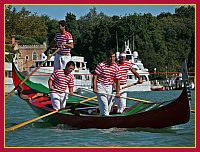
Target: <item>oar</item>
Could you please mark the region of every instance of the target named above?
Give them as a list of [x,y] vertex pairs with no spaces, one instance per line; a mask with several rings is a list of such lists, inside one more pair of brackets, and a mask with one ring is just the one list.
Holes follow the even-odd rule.
[[45,61],[44,61],[36,68],[27,76],[26,75],[25,79],[20,82],[11,92],[7,95],[5,99],[6,99],[17,89],[19,85],[24,83],[25,81],[29,79],[29,77],[33,75],[41,66],[45,63],[54,55],[61,49],[59,47],[56,51],[49,56],[48,57]]
[[69,111],[68,108],[71,108],[71,113],[74,113],[75,109],[76,111],[75,106],[83,103],[88,101],[93,100],[98,97],[96,96],[89,98],[79,102],[73,105],[68,106],[66,107],[66,111]]
[[[73,94],[73,95],[78,97],[87,99],[91,97],[88,97],[76,94]],[[57,89],[53,89],[53,90],[64,93],[69,94],[68,92],[59,90]],[[98,102],[98,100],[94,99],[91,100]]]
[[[133,83],[131,84],[130,84],[120,88],[120,90],[133,86],[139,84],[137,83]],[[113,90],[113,92],[116,92],[116,90]]]
[[26,125],[33,122],[48,116],[58,112],[58,110],[54,110],[56,111],[53,111],[44,115],[41,116],[27,121],[19,124],[6,129],[6,131],[11,131]]
[[[121,97],[121,96],[118,98],[122,98],[130,100],[134,100],[140,102],[150,103],[154,103],[154,102],[146,100],[139,99],[135,98],[125,97]],[[116,97],[117,96],[113,94],[103,93],[97,93],[99,94],[103,94]]]
[[[78,105],[88,101],[93,100],[96,98],[97,98],[97,96],[93,96],[93,97],[83,100],[75,104],[76,105]],[[72,105],[69,106],[65,108],[68,108],[72,106]],[[73,104],[73,106],[74,106],[74,105]]]
[[139,84],[137,83],[133,83],[128,85],[127,85],[121,88],[120,90],[133,86]]
[[[38,117],[30,120],[17,125],[11,127],[6,129],[6,131],[11,131],[26,125],[33,122],[48,116],[58,112],[60,110],[56,110],[54,111],[53,111],[44,115]],[[98,97],[96,96],[89,98],[85,100],[83,100],[75,104],[76,105],[89,101],[94,99]],[[65,107],[68,108],[72,106],[67,106],[69,107]]]
[[[73,95],[81,98],[89,99],[88,98],[90,97],[83,96],[76,94]],[[98,100],[96,99],[91,99],[94,101],[98,102]]]

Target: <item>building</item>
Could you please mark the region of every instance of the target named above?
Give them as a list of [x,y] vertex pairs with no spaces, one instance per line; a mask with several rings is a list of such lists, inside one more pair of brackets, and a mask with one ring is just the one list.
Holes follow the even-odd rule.
[[14,59],[14,61],[18,66],[18,68],[20,72],[24,71],[28,71],[29,72],[30,67],[36,66],[35,65],[35,61],[38,60],[39,60],[40,54],[44,52],[46,49],[46,43],[43,43],[43,45],[20,45],[20,41],[19,40],[15,40],[15,35],[12,35],[12,36],[11,40],[6,39],[5,45],[11,46],[16,51]]
[[15,57],[15,62],[18,66],[18,69],[21,71],[27,71],[29,72],[30,67],[36,66],[35,65],[35,61],[40,59],[39,58],[40,54],[44,52],[46,49],[46,45],[45,43],[42,45],[19,45],[18,48],[18,52]]
[[15,39],[15,35],[11,35],[11,39],[6,39],[5,41],[5,45],[10,46],[14,48],[14,47],[19,45],[20,43],[20,41]]

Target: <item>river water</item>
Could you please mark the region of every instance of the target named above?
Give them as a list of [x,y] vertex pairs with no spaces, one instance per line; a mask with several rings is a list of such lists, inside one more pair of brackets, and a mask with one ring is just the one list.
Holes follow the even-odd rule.
[[[5,146],[8,147],[130,147],[195,147],[195,113],[191,113],[191,117],[188,123],[161,129],[141,128],[136,128],[128,129],[124,128],[96,129],[77,129],[71,128],[61,125],[54,127],[43,121],[39,120],[10,132],[5,132]],[[5,102],[5,108],[6,128],[23,122],[38,117],[27,104],[13,93]],[[180,95],[181,91],[179,90],[172,90],[168,91],[159,91],[137,92],[130,92],[127,96],[131,97],[154,101],[163,101],[175,99]],[[195,101],[194,91],[192,91],[192,99],[191,103],[192,109],[194,109]],[[128,101],[128,105],[132,105],[131,101]]]

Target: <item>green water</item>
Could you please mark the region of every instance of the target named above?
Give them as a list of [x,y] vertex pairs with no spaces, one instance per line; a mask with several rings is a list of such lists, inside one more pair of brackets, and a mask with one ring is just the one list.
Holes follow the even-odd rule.
[[[22,127],[10,132],[6,132],[5,137],[5,143],[6,147],[108,147],[174,147],[195,147],[195,113],[191,113],[191,117],[188,123],[170,127],[161,129],[141,128],[125,129],[127,128],[93,129],[76,129],[68,127],[61,125],[54,127],[40,120]],[[23,122],[38,117],[27,104],[15,95],[14,94],[9,97],[5,103],[6,110],[5,114],[6,120],[6,128]],[[127,95],[131,97],[154,101],[162,101],[171,100],[176,98],[180,95],[181,91],[179,90],[175,90],[171,91],[163,91],[141,92],[132,92]],[[195,105],[194,96],[194,91],[192,91],[192,99],[191,104],[193,110]],[[128,101],[129,106],[133,104],[133,101]]]

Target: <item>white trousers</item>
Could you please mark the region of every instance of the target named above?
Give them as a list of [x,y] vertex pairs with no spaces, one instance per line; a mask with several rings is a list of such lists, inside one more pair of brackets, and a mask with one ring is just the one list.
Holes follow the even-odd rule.
[[[123,99],[126,98],[127,98],[127,92],[128,88],[126,88],[121,90],[120,91],[120,96],[123,97],[125,98],[116,98],[115,98],[117,106],[118,106],[117,112],[120,113],[122,113],[126,107],[126,99]],[[120,85],[122,87],[127,85]]]
[[65,69],[66,65],[70,60],[71,62],[71,55],[67,56],[68,55],[64,56],[66,55],[61,55],[57,53],[56,53],[54,61],[54,71],[58,70],[59,69]]
[[110,113],[113,103],[113,97],[109,95],[104,94],[104,93],[111,94],[112,94],[113,90],[113,85],[105,85],[102,83],[97,83],[97,87],[98,91],[99,94],[97,95],[98,103],[100,110],[100,115],[103,116],[109,116],[109,111]]
[[64,93],[60,93],[56,92],[58,93],[50,93],[50,97],[52,102],[53,109],[58,110],[64,108],[65,108],[66,104],[66,99],[69,97]]

